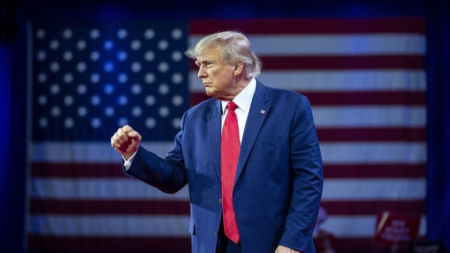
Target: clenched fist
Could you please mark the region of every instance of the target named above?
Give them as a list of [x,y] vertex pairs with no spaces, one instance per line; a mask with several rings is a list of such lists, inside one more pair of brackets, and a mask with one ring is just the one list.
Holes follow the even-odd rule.
[[142,138],[140,134],[127,125],[123,127],[118,129],[116,133],[111,137],[111,146],[118,152],[126,159],[128,160],[138,149]]

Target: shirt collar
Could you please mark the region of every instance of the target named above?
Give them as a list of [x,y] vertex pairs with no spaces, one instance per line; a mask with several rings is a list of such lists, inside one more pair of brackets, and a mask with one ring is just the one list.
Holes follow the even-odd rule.
[[[249,112],[249,111],[253,97],[255,93],[256,87],[256,79],[252,78],[248,85],[232,100],[238,107],[240,109],[244,111],[245,112]],[[221,101],[222,108],[222,112],[225,112],[225,110],[229,101]]]

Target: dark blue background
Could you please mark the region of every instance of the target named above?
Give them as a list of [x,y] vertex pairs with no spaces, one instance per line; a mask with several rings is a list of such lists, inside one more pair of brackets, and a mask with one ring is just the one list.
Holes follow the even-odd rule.
[[99,21],[103,22],[127,20],[188,20],[194,18],[265,18],[342,17],[426,17],[427,23],[427,130],[428,152],[427,175],[428,182],[427,205],[428,240],[445,240],[447,248],[450,248],[450,90],[449,18],[450,0],[343,1],[333,0],[297,1],[293,0],[261,1],[228,1],[224,2],[204,1],[183,1],[165,0],[156,2],[131,0],[125,1],[75,1],[36,1],[28,0],[16,1],[2,0],[0,4],[0,66],[0,252],[22,252],[25,243],[24,230],[26,183],[26,157],[27,121],[26,48],[26,20],[36,21],[49,20],[49,21],[68,20]]

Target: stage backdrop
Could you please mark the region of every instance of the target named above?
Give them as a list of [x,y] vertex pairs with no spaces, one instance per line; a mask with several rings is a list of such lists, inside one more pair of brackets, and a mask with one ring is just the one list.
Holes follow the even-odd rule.
[[230,29],[245,32],[263,63],[263,73],[258,79],[266,85],[294,90],[307,96],[311,102],[323,157],[325,180],[322,205],[330,215],[323,228],[336,236],[337,250],[367,252],[373,245],[372,239],[375,229],[376,214],[383,211],[423,215],[419,235],[425,236],[426,153],[425,126],[426,120],[425,97],[425,20],[412,18],[353,19],[261,19],[239,20],[197,20],[173,22],[83,23],[33,23],[30,30],[32,69],[32,132],[30,160],[28,234],[28,250],[112,252],[190,252],[189,226],[189,200],[187,188],[173,195],[167,195],[141,182],[123,175],[120,156],[110,147],[110,137],[121,126],[128,123],[142,134],[145,147],[162,156],[171,148],[183,111],[207,98],[197,74],[196,66],[184,56],[184,51],[206,34]]

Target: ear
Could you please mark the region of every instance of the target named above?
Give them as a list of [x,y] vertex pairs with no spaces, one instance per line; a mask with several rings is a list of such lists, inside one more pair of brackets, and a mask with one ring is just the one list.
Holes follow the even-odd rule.
[[234,65],[234,70],[233,72],[234,76],[237,76],[241,74],[241,72],[242,74],[244,70],[244,66],[243,62],[239,62]]

